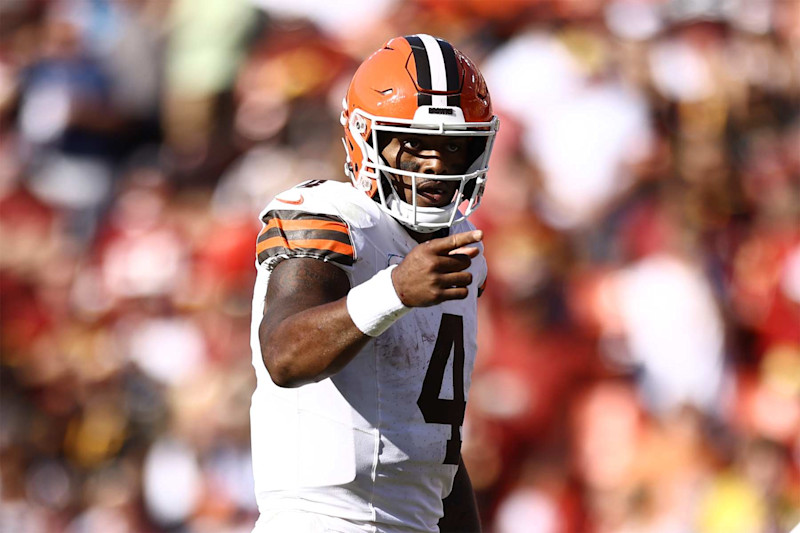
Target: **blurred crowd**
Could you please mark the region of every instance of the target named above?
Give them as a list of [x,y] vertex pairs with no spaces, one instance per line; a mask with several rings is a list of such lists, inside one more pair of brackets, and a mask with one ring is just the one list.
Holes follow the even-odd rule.
[[480,303],[479,357],[470,394],[462,452],[475,489],[486,530],[501,533],[784,533],[800,521],[800,3],[796,0],[352,0],[336,2],[253,0],[3,0],[0,7],[0,532],[248,532],[257,518],[249,456],[249,398],[255,384],[248,347],[257,214],[273,194],[305,179],[344,179],[338,115],[346,85],[359,62],[391,36],[423,32],[446,38],[478,62],[486,78],[501,122],[483,205],[472,219],[483,230],[491,277]]

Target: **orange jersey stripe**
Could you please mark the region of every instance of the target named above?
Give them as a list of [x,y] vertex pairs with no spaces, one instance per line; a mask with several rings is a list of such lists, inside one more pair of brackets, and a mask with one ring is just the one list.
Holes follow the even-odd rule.
[[336,241],[324,239],[301,239],[288,241],[282,237],[272,237],[259,243],[256,250],[257,255],[269,248],[276,247],[283,247],[291,249],[304,248],[313,248],[323,250],[327,250],[352,257],[354,254],[353,246]]
[[297,220],[272,218],[263,229],[261,233],[262,234],[272,228],[280,228],[287,231],[300,230],[325,230],[338,231],[344,233],[348,233],[346,224],[340,222],[332,221],[309,219],[295,219]]
[[259,254],[268,248],[275,247],[282,247],[289,248],[288,242],[284,238],[279,236],[280,237],[274,237],[265,240],[257,244],[256,250],[256,254]]

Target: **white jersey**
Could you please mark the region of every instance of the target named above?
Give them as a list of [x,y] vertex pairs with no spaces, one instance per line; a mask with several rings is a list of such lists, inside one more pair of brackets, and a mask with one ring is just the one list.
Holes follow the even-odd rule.
[[[257,501],[262,514],[286,508],[309,511],[374,526],[378,531],[438,531],[437,523],[443,512],[442,501],[451,491],[459,457],[461,428],[476,351],[476,299],[487,272],[482,250],[469,267],[474,279],[467,298],[424,308],[415,308],[366,345],[346,367],[330,378],[296,388],[280,388],[273,383],[262,360],[258,330],[263,315],[270,272],[281,260],[293,257],[312,257],[336,264],[346,272],[353,288],[372,277],[375,273],[401,261],[417,243],[393,218],[382,212],[372,200],[349,184],[331,181],[311,181],[279,194],[260,215],[264,224],[257,247],[257,277],[253,297],[251,341],[257,384],[251,407],[252,449]],[[449,230],[456,233],[475,229],[465,220]]]

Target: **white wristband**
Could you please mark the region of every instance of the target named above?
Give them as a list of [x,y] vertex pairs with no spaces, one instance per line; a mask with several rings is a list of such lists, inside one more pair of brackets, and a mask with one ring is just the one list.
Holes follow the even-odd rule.
[[387,329],[397,320],[412,309],[405,306],[397,295],[392,281],[391,272],[398,265],[393,265],[380,271],[367,281],[351,289],[348,294],[346,302],[348,311],[352,320],[359,330],[372,337],[377,337]]

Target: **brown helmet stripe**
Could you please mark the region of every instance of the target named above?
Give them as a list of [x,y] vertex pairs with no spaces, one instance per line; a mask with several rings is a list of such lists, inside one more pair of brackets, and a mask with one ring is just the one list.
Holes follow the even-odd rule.
[[[436,39],[442,52],[444,62],[447,81],[447,91],[452,92],[459,91],[460,87],[459,71],[455,51],[452,45],[448,42],[441,39]],[[448,96],[447,101],[448,106],[460,106],[460,91],[459,94],[453,94]]]
[[424,44],[421,38],[416,35],[404,36],[412,49],[416,66],[417,76],[416,82],[421,90],[418,94],[418,106],[428,106],[432,105],[432,96],[428,93],[422,92],[432,90],[431,81],[431,73],[428,55]]

